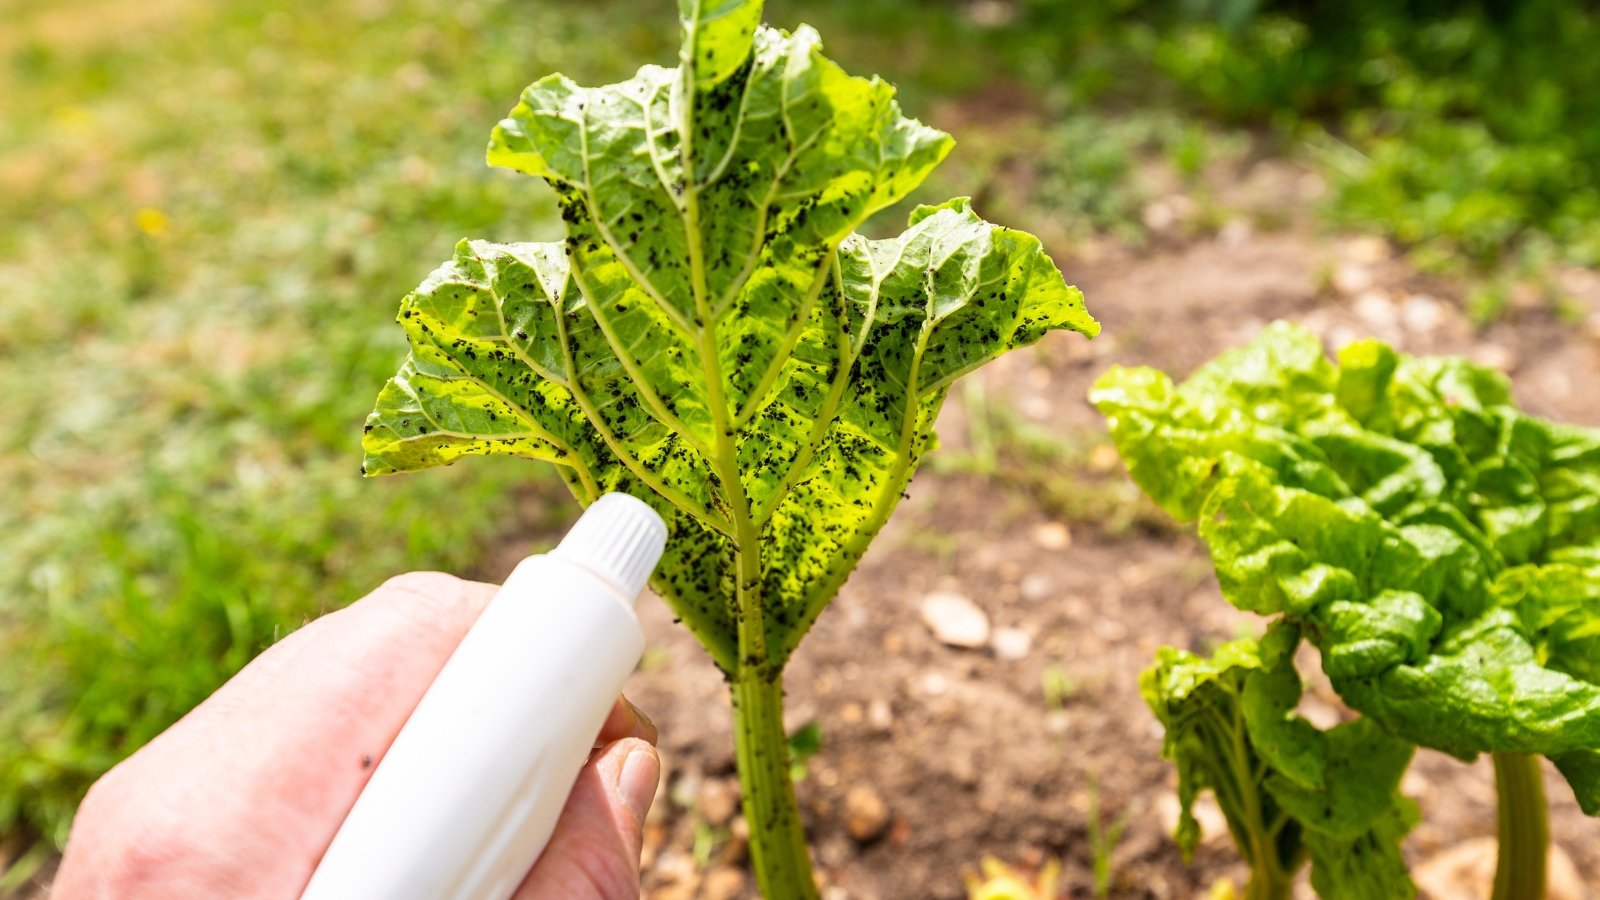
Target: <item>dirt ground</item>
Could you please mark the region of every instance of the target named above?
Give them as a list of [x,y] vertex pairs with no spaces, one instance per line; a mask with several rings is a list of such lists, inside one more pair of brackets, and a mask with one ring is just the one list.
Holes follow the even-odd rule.
[[[1030,491],[928,464],[883,535],[799,650],[788,671],[788,725],[817,722],[824,738],[798,790],[826,896],[837,898],[950,898],[963,896],[962,876],[991,854],[1025,869],[1059,857],[1067,896],[1091,897],[1090,809],[1126,828],[1110,852],[1113,897],[1201,897],[1218,877],[1244,875],[1215,810],[1195,864],[1185,865],[1168,835],[1176,814],[1174,768],[1160,758],[1160,731],[1138,696],[1137,678],[1161,643],[1201,649],[1253,625],[1221,599],[1202,546],[1176,529],[1052,521]],[[1419,276],[1379,240],[1325,235],[1305,221],[1263,232],[1252,221],[1282,221],[1281,210],[1302,208],[1320,185],[1294,165],[1271,161],[1221,174],[1219,190],[1238,215],[1207,235],[1182,237],[1176,225],[1146,248],[1089,247],[1057,256],[1106,328],[1093,344],[1061,334],[980,372],[986,397],[1080,445],[1094,445],[1100,420],[1083,398],[1092,380],[1111,363],[1159,365],[1177,374],[1248,338],[1275,317],[1304,321],[1335,345],[1370,333],[1414,352],[1464,353],[1514,374],[1523,406],[1542,415],[1600,426],[1600,276],[1579,271],[1557,273],[1559,283],[1590,317],[1586,326],[1561,319],[1537,296],[1516,294],[1505,320],[1477,333],[1461,310],[1462,285]],[[648,898],[753,897],[737,815],[727,696],[719,674],[658,599],[640,603],[651,650],[629,693],[660,725],[666,777],[648,825],[644,865]],[[1411,861],[1437,900],[1488,896],[1484,874],[1460,873],[1493,860],[1493,769],[1423,752],[1404,784],[1426,817],[1406,843]],[[1551,897],[1584,898],[1600,891],[1600,823],[1582,816],[1553,769],[1548,780],[1557,853]],[[937,642],[917,613],[924,596],[936,591],[960,593],[980,606],[996,629],[1013,629],[1007,651],[955,649]],[[848,834],[851,792],[880,798],[889,816],[883,836],[862,844]],[[967,442],[966,407],[953,397],[939,427],[946,454],[960,454]],[[1103,448],[1086,455],[1081,477],[1115,489],[1126,476]],[[1337,700],[1324,684],[1308,695],[1307,714],[1336,715]],[[509,535],[502,565],[508,569],[531,535]],[[1181,213],[1184,197],[1156,200]]]

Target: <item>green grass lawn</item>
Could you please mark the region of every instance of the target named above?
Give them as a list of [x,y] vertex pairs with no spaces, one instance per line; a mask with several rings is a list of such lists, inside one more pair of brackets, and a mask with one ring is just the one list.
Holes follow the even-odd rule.
[[402,333],[390,323],[399,299],[466,234],[506,240],[558,235],[550,196],[539,184],[486,169],[481,158],[488,128],[534,75],[566,66],[603,78],[672,45],[670,10],[636,33],[593,3],[570,4],[553,18],[537,19],[528,6],[437,2],[323,4],[158,2],[133,13],[123,4],[82,1],[0,6],[0,115],[0,392],[6,407],[0,460],[0,835],[29,831],[59,843],[81,792],[100,772],[163,728],[275,638],[408,568],[466,568],[536,468],[498,460],[424,477],[365,481],[358,476],[360,420],[404,353]]

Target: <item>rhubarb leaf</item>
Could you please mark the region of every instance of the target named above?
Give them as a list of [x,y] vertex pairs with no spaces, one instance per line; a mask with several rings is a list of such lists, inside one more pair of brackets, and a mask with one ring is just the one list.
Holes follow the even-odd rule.
[[380,395],[363,443],[368,474],[411,471],[490,452],[554,462],[581,502],[618,490],[645,498],[668,520],[672,536],[653,584],[729,676],[750,665],[773,678],[898,503],[932,437],[932,424],[950,382],[997,356],[1059,329],[1094,335],[1098,326],[1034,237],[984,222],[964,199],[918,209],[900,237],[874,241],[853,233],[867,216],[903,198],[950,149],[949,136],[902,116],[887,82],[850,76],[821,55],[816,33],[804,26],[792,34],[758,25],[760,3],[683,1],[684,46],[678,69],[646,66],[629,82],[591,89],[556,74],[532,84],[490,137],[489,162],[544,179],[556,191],[567,231],[563,242],[514,244],[468,241],[401,304],[411,357]]
[[1235,606],[1292,622],[1320,649],[1323,668],[1346,703],[1396,736],[1466,758],[1487,751],[1545,754],[1566,774],[1586,811],[1600,810],[1600,583],[1600,432],[1540,420],[1516,410],[1504,377],[1459,359],[1409,357],[1371,340],[1351,344],[1330,362],[1311,333],[1279,322],[1248,347],[1222,355],[1180,386],[1153,369],[1115,369],[1100,380],[1093,394],[1136,481],[1176,516],[1199,520],[1225,595]]
[[1375,721],[1363,717],[1322,732],[1296,713],[1302,689],[1292,661],[1300,636],[1293,627],[1279,624],[1260,639],[1243,639],[1223,645],[1208,659],[1166,646],[1140,682],[1145,698],[1165,728],[1164,755],[1178,763],[1180,816],[1176,837],[1187,859],[1201,836],[1191,808],[1201,791],[1212,790],[1240,853],[1252,867],[1252,877],[1287,883],[1307,859],[1321,896],[1365,900],[1416,896],[1400,851],[1401,840],[1417,819],[1415,805],[1398,794],[1399,781],[1413,754],[1413,744],[1387,734]]

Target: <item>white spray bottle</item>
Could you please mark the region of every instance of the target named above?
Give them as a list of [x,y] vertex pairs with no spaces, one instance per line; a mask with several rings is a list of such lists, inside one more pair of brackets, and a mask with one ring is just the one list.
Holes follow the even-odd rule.
[[643,650],[643,637],[632,606],[663,551],[667,531],[660,517],[642,501],[624,494],[606,494],[590,507],[553,552],[520,562],[446,663],[380,763],[337,834],[303,894],[302,900],[500,900],[509,898],[543,850],[610,709]]

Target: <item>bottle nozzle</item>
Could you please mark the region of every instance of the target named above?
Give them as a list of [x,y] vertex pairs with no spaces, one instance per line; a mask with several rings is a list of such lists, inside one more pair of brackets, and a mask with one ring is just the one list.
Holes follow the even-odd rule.
[[555,549],[553,555],[582,566],[608,582],[631,602],[641,592],[664,549],[667,533],[665,523],[651,507],[637,498],[622,493],[608,493],[601,497],[587,509]]

